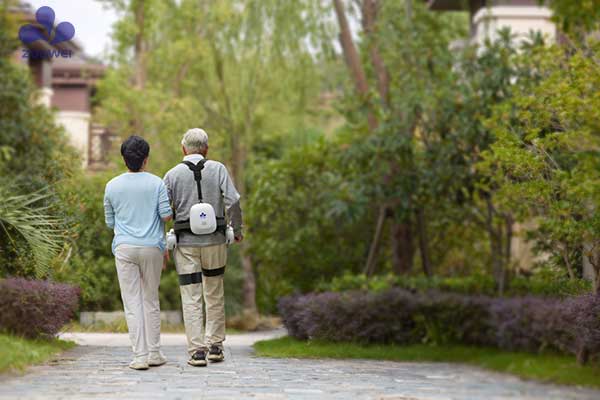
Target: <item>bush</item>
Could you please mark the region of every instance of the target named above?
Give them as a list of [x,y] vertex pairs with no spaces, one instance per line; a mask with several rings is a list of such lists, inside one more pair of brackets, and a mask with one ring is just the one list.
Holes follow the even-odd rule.
[[555,312],[560,309],[560,301],[546,298],[529,297],[495,299],[490,303],[488,324],[494,329],[491,344],[506,350],[513,350],[536,351],[551,347],[557,347],[555,319],[563,314]]
[[291,335],[300,339],[315,338],[325,338],[336,341],[347,341],[356,340],[367,343],[411,343],[417,341],[416,322],[413,317],[415,310],[415,298],[411,293],[398,289],[394,289],[381,293],[372,293],[361,291],[338,293],[331,292],[298,296],[283,297],[279,304],[279,310],[285,325]]
[[78,305],[79,289],[70,285],[46,281],[32,280],[21,278],[9,278],[0,281],[0,308],[2,312],[0,316],[0,330],[31,338],[53,336],[73,317]]
[[290,335],[299,339],[319,339],[335,341],[355,341],[361,343],[386,343],[405,344],[416,343],[481,345],[510,350],[535,352],[550,349],[575,354],[580,362],[584,363],[592,356],[600,356],[600,295],[586,295],[564,299],[533,297],[500,298],[446,293],[435,291],[413,293],[403,289],[396,288],[376,293],[364,291],[330,292],[284,297],[279,301],[279,310],[283,321]]
[[[317,287],[317,291],[322,292],[329,291],[338,292],[350,290],[366,290],[378,292],[395,287],[415,291],[423,292],[431,290],[464,294],[471,294],[495,296],[497,291],[493,277],[488,274],[473,274],[468,276],[452,277],[399,276],[391,274],[375,276],[368,278],[363,274],[346,273],[327,282],[321,282]],[[579,295],[591,292],[592,288],[591,282],[583,279],[569,279],[564,273],[545,268],[528,277],[522,276],[515,276],[508,280],[507,296],[523,296],[530,295],[560,297]]]

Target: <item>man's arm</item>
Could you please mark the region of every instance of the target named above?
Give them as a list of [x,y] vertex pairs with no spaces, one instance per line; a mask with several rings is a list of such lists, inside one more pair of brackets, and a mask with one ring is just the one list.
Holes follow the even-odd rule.
[[242,212],[240,204],[240,196],[234,185],[234,184],[226,168],[223,165],[222,169],[220,187],[224,197],[224,202],[228,217],[229,217],[233,228],[236,239],[242,239],[242,229],[243,225],[242,220]]
[[104,199],[104,203],[105,221],[106,225],[110,228],[114,228],[115,222],[114,208],[113,208],[108,192],[108,186],[105,190]]

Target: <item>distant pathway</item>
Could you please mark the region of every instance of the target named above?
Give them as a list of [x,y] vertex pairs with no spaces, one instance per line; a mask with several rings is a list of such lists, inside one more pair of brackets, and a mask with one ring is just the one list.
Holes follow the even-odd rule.
[[307,360],[258,358],[254,356],[251,346],[256,340],[282,335],[281,331],[267,333],[230,335],[226,343],[226,361],[203,368],[196,368],[186,365],[185,337],[176,333],[163,335],[163,350],[170,361],[166,365],[146,371],[134,371],[126,368],[131,356],[127,336],[123,334],[66,334],[65,338],[74,340],[83,345],[65,353],[58,359],[46,365],[33,367],[24,376],[0,376],[0,399],[116,399],[192,399],[197,400],[244,399],[338,399],[342,400],[365,399],[410,400],[499,400],[503,399],[546,400],[600,400],[600,392],[527,382],[508,376],[459,365],[429,363],[401,363],[381,361]]

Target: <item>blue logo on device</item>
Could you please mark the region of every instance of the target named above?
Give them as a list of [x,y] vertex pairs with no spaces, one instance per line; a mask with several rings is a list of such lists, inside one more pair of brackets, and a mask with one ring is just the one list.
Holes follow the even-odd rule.
[[201,218],[206,218],[207,216],[203,211],[200,215]]

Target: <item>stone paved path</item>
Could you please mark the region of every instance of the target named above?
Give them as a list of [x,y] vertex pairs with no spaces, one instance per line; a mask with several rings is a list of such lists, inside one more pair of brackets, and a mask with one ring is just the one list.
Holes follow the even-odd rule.
[[163,350],[170,361],[166,365],[146,371],[134,371],[127,368],[130,352],[126,335],[104,334],[71,334],[65,336],[83,345],[65,353],[58,359],[46,365],[33,367],[24,376],[0,377],[0,400],[15,399],[211,399],[260,399],[314,399],[459,400],[537,399],[542,400],[600,400],[600,392],[596,391],[526,382],[506,375],[496,374],[465,366],[428,363],[401,363],[378,361],[311,360],[258,358],[253,355],[251,344],[255,341],[283,333],[272,332],[265,334],[231,335],[227,340],[226,361],[203,368],[190,367],[186,363],[184,335],[163,335]]

